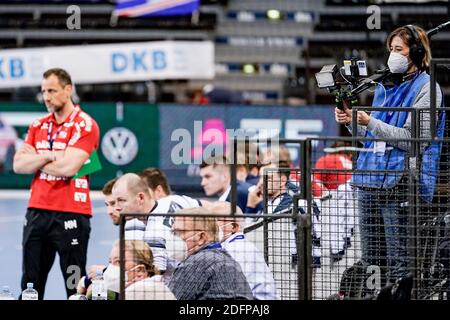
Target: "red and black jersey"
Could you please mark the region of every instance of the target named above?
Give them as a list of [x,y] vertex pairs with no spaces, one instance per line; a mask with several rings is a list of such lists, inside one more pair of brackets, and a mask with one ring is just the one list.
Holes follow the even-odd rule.
[[[35,121],[30,125],[25,143],[34,147],[39,154],[52,149],[55,151],[62,151],[69,147],[79,148],[91,154],[93,150],[98,148],[99,142],[99,128],[95,120],[76,106],[72,113],[60,124],[57,123],[53,114],[48,115]],[[65,212],[73,212],[87,215],[91,215],[91,205],[89,193],[89,180],[87,176],[81,177],[77,179],[66,177],[53,176],[38,170],[35,175],[31,185],[31,195],[28,206],[29,208],[33,208]]]

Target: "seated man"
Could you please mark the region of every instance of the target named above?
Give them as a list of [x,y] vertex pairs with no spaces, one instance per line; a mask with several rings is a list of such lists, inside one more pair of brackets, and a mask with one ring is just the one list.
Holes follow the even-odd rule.
[[[148,243],[152,250],[155,264],[164,275],[167,282],[175,266],[180,261],[172,261],[167,259],[166,246],[166,241],[172,237],[171,228],[174,218],[170,216],[159,215],[157,214],[174,213],[183,208],[193,208],[209,204],[207,202],[194,199],[187,196],[177,195],[171,195],[156,200],[152,198],[147,183],[136,174],[132,173],[127,173],[120,177],[114,185],[112,192],[115,199],[115,208],[120,213],[132,213],[143,214],[143,220],[146,221],[145,231],[142,230],[142,225],[140,220],[135,219],[133,224],[128,220],[125,226],[126,238],[128,234],[143,235],[142,239]],[[132,226],[137,226],[134,230]]]
[[[184,253],[187,257],[181,262],[177,266],[169,283],[169,287],[172,291],[177,299],[182,300],[232,299],[238,299],[253,300],[252,292],[239,264],[223,249],[217,239],[217,228],[216,219],[206,216],[210,214],[206,208],[194,208],[179,211],[172,228],[174,238],[185,243]],[[181,214],[197,214],[197,216],[184,216]],[[168,250],[172,247],[168,244]]]
[[[231,201],[231,181],[230,166],[227,162],[227,158],[224,156],[218,156],[207,159],[200,165],[201,185],[203,187],[204,191],[207,196],[219,196],[219,201]],[[237,205],[244,211],[246,207],[249,189],[253,186],[246,182],[237,180]]]
[[137,174],[148,184],[148,185],[151,198],[155,200],[159,200],[170,195],[171,195],[171,189],[167,178],[163,171],[158,168],[152,168],[147,168]]
[[[278,165],[272,164],[267,164],[261,168],[260,179],[256,187],[249,194],[247,204],[244,212],[250,214],[257,213],[261,213],[262,211],[264,179],[263,180],[264,174],[267,178],[267,194],[268,198],[267,209],[267,213],[276,213],[283,212],[292,207],[293,201],[293,196],[300,191],[297,186],[289,180],[290,172],[290,168],[287,162],[280,161]],[[305,212],[300,207],[301,213]]]
[[[261,252],[256,248],[254,244],[245,237],[242,227],[243,223],[242,211],[237,207],[236,217],[218,217],[217,222],[219,230],[219,240],[222,246],[240,265],[249,284],[255,299],[262,300],[276,300],[280,299],[277,290],[273,276],[271,271],[268,267]],[[231,205],[227,202],[216,202],[211,212],[224,215],[231,213]]]
[[[105,204],[107,208],[108,215],[109,215],[114,225],[118,226],[120,223],[120,212],[116,205],[116,200],[112,192],[115,185],[118,180],[118,177],[107,182],[103,187],[102,192],[105,198]],[[137,219],[133,219],[128,221],[125,227],[125,240],[142,240],[144,235],[145,223]],[[131,207],[137,210],[136,213],[140,213],[139,208]],[[94,275],[96,270],[93,270],[91,273]]]
[[[277,165],[273,164],[269,164],[261,168],[260,176],[260,180],[256,188],[249,193],[247,205],[245,213],[258,215],[253,219],[247,218],[246,224],[247,226],[258,221],[263,213],[263,199],[264,185],[263,180],[265,175],[267,180],[267,207],[266,209],[268,214],[288,214],[292,213],[294,195],[299,193],[299,188],[289,179],[290,175],[290,167],[288,162],[280,161]],[[320,258],[321,254],[320,247],[320,210],[313,200],[311,211],[314,218],[313,223],[313,266],[316,267],[320,266]],[[296,240],[297,234],[296,225],[292,224],[287,231],[293,235],[289,237],[289,242],[284,244],[284,247],[289,247],[292,257],[292,263],[296,266],[297,258],[297,251]],[[304,200],[299,200],[299,213],[304,215],[307,211],[307,202]]]
[[107,209],[107,212],[111,219],[113,224],[117,226],[119,225],[120,221],[120,216],[118,212],[114,209],[115,202],[113,197],[112,194],[112,189],[117,179],[118,178],[113,178],[115,179],[110,180],[106,183],[105,184],[102,189],[102,194],[104,195],[105,205]]

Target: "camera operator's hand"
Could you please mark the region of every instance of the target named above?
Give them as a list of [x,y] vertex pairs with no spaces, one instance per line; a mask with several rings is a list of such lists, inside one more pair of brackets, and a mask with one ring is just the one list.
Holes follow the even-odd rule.
[[357,122],[360,126],[361,125],[367,126],[369,122],[370,118],[370,115],[363,111],[358,111],[357,114]]
[[335,119],[338,123],[347,125],[351,123],[352,119],[352,111],[349,109],[345,109],[345,111],[337,108],[335,108]]
[[[351,109],[347,109],[343,110],[336,108],[335,109],[335,118],[337,122],[343,124],[348,125],[351,123],[352,119],[352,113]],[[369,122],[370,118],[370,115],[363,111],[358,111],[357,114],[357,124],[367,126]]]

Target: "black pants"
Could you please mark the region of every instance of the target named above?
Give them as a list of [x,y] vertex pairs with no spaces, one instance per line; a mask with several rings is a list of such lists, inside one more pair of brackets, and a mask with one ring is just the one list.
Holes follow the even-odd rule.
[[86,263],[88,243],[90,232],[90,217],[80,214],[45,210],[29,208],[26,214],[26,219],[23,231],[23,259],[21,287],[24,291],[28,282],[32,282],[39,295],[39,299],[43,299],[47,278],[53,264],[57,251],[59,255],[61,269],[65,282],[66,292],[68,297],[76,292],[76,288],[79,278],[86,274]]

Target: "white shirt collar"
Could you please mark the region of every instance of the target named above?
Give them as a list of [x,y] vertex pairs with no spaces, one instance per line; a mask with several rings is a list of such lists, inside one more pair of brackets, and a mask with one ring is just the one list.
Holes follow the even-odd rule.
[[226,201],[231,190],[231,184],[221,196],[220,195],[219,201]]

